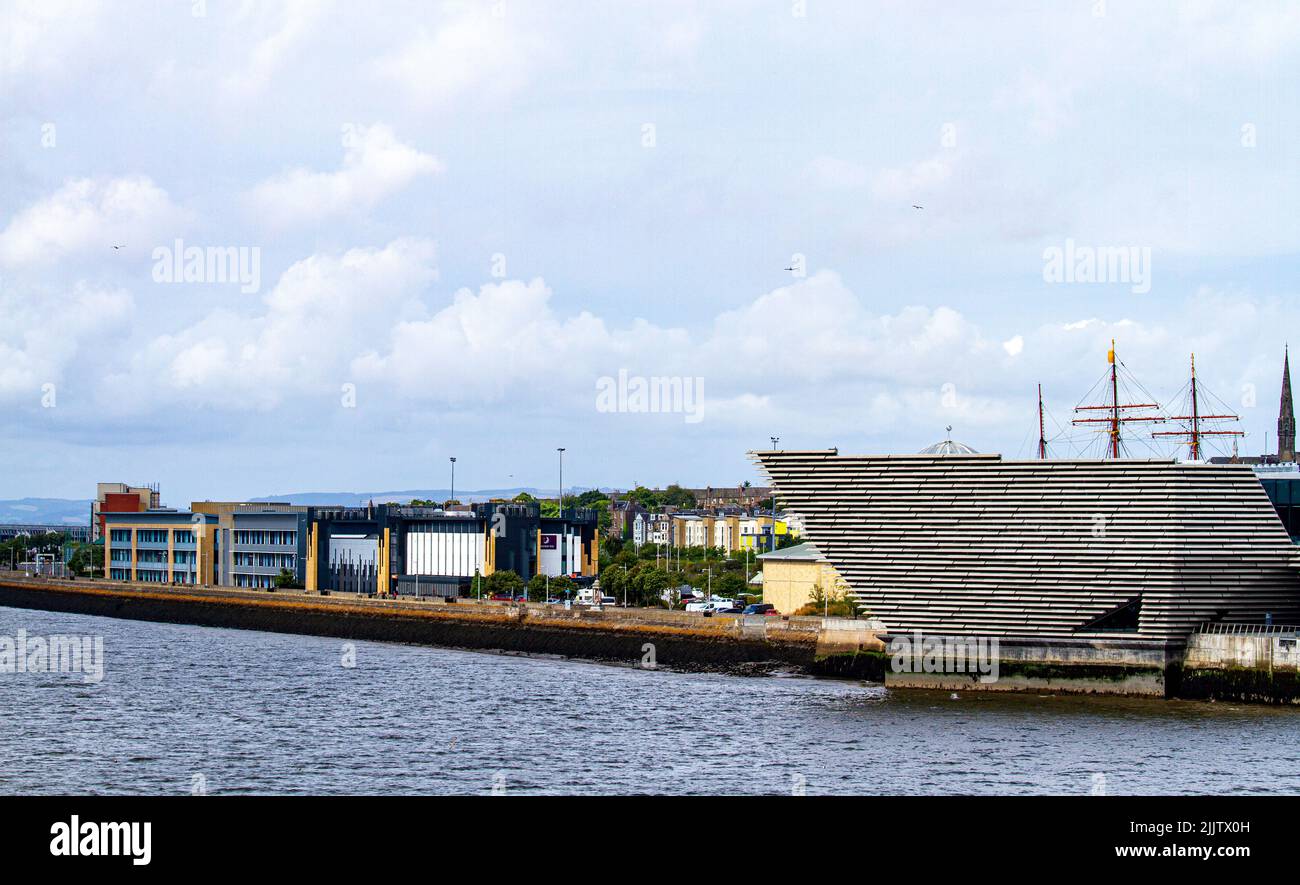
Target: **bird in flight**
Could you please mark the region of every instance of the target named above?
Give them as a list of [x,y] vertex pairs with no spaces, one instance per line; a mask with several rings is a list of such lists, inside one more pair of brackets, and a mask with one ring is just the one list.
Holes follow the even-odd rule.
[[913,203],[912,208],[919,210],[923,209],[925,207],[918,205],[914,204]]
[[115,250],[119,250],[123,248],[124,248],[125,244],[120,244],[122,245],[114,245],[111,247]]

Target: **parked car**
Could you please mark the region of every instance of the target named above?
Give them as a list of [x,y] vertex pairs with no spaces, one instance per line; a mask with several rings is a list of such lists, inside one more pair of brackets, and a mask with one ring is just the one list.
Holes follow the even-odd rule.
[[493,594],[490,598],[490,600],[495,601],[513,601],[513,597],[508,594]]
[[758,614],[779,616],[780,613],[776,610],[774,604],[760,603],[747,605],[741,612],[747,615],[754,615]]

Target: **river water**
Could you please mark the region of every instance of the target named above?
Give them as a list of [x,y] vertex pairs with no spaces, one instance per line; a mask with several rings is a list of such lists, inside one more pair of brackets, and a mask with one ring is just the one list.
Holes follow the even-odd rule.
[[531,793],[624,794],[881,794],[1300,793],[1300,710],[1238,705],[1115,698],[897,691],[861,682],[675,673],[571,661],[364,642],[163,624],[0,608],[0,637],[67,635],[103,637],[104,673],[98,684],[72,673],[0,673],[0,793],[422,794]]

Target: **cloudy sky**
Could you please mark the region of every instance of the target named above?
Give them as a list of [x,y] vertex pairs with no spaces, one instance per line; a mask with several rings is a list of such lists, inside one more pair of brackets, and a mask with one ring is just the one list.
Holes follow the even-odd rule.
[[[88,497],[95,481],[160,482],[169,504],[299,491],[446,486],[448,457],[457,455],[457,487],[554,486],[557,446],[566,446],[566,484],[733,484],[756,475],[743,453],[779,435],[783,447],[909,453],[952,433],[979,450],[1031,456],[1037,435],[1035,384],[1044,384],[1051,436],[1104,371],[1108,340],[1153,396],[1174,400],[1193,350],[1202,380],[1242,417],[1250,453],[1274,441],[1281,352],[1300,318],[1300,6],[1288,1],[1172,3],[1080,0],[1010,3],[737,0],[626,2],[318,2],[7,0],[0,16],[0,496]],[[639,413],[597,403],[602,377],[702,383],[702,410]],[[1050,281],[1046,256],[1069,245],[1149,257],[1147,280]],[[242,282],[210,269],[169,281],[176,246],[246,259]]]

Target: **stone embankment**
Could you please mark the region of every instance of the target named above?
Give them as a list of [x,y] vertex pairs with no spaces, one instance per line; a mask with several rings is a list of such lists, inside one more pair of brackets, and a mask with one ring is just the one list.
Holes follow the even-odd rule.
[[468,600],[445,602],[227,588],[146,585],[104,581],[66,581],[0,574],[0,606],[175,623],[528,654],[555,655],[644,667],[754,675],[782,671],[883,682],[891,688],[1138,695],[1282,704],[1300,704],[1300,656],[1296,628],[1219,625],[1191,635],[1185,648],[1130,639],[1058,641],[1005,640],[992,646],[996,661],[981,661],[981,670],[935,671],[921,655],[901,659],[879,622],[865,619],[715,615],[637,608],[590,608]]
[[881,679],[879,659],[858,656],[852,653],[879,645],[868,622],[837,619],[713,616],[649,609],[587,608],[461,600],[451,604],[415,599],[380,599],[286,591],[271,592],[230,588],[156,586],[104,581],[65,581],[0,576],[0,605],[142,620],[326,636],[352,640],[392,641],[469,649],[555,655],[672,669],[760,673],[786,668],[815,674]]

